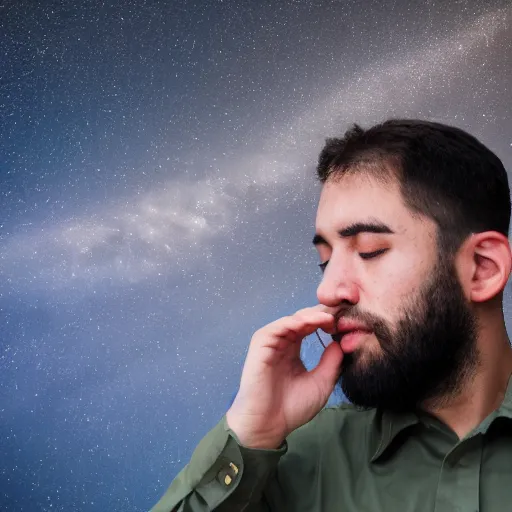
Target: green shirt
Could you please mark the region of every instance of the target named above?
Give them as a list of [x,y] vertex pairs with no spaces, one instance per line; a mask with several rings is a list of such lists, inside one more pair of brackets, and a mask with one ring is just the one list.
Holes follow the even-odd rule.
[[300,512],[501,512],[512,511],[512,377],[502,405],[461,441],[454,432],[432,416],[420,413],[399,415],[375,410],[360,410],[348,404],[323,409],[313,420],[290,434],[280,448],[275,450],[249,449],[242,446],[227,425],[225,416],[200,442],[187,465],[177,476],[152,512],[200,512],[213,510],[228,512]]

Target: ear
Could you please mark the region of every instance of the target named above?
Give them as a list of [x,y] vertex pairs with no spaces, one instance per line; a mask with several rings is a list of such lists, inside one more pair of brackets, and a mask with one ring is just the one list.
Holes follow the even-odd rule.
[[489,301],[502,292],[506,286],[512,270],[512,251],[508,238],[499,232],[488,231],[471,235],[464,243],[458,257],[457,265],[460,279],[466,295],[470,301],[479,303]]

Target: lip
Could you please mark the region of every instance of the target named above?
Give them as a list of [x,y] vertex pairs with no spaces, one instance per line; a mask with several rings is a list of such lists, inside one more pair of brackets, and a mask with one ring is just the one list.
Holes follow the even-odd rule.
[[365,337],[371,334],[371,331],[356,330],[345,334],[341,339],[340,344],[341,349],[345,353],[349,353],[355,351],[364,341]]
[[339,342],[343,352],[352,352],[364,341],[364,337],[372,333],[372,330],[365,325],[345,318],[339,318],[337,325],[337,331],[334,339]]
[[366,331],[370,332],[371,330],[365,325],[361,323],[344,318],[340,318],[337,323],[337,333],[342,334],[342,335],[352,331],[360,330],[361,331]]

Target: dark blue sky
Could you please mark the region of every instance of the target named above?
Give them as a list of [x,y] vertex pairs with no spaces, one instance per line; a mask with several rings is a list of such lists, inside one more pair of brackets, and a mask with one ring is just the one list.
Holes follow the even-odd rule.
[[[0,5],[0,410],[0,509],[22,511],[140,511],[150,509],[186,462],[200,439],[223,415],[236,388],[251,333],[264,324],[313,303],[320,276],[311,242],[318,190],[313,178],[316,159],[325,137],[341,134],[353,121],[367,125],[391,116],[422,117],[457,125],[473,133],[498,154],[508,170],[512,169],[511,104],[512,3],[493,1],[290,1],[78,2],[7,0]],[[316,364],[322,348],[315,339],[305,341],[303,353],[308,366]],[[510,284],[505,303],[507,318],[512,317]]]

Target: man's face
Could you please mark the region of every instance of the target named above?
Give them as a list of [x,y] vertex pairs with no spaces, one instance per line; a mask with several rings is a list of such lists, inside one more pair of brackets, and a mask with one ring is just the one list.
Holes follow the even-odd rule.
[[[352,403],[365,407],[381,407],[394,410],[410,410],[428,400],[433,402],[456,393],[464,377],[472,372],[477,362],[475,317],[463,294],[453,263],[438,256],[435,224],[431,220],[413,217],[403,203],[397,183],[391,183],[385,187],[379,182],[360,175],[346,175],[339,183],[329,182],[324,185],[318,208],[316,226],[316,245],[322,262],[329,261],[317,292],[319,302],[335,310],[343,322],[352,321],[363,324],[370,332],[359,336],[352,342],[342,338],[340,344],[345,353],[342,365],[340,383],[343,392]],[[367,232],[364,225],[379,226],[372,232]],[[359,229],[346,230],[360,222]]]

